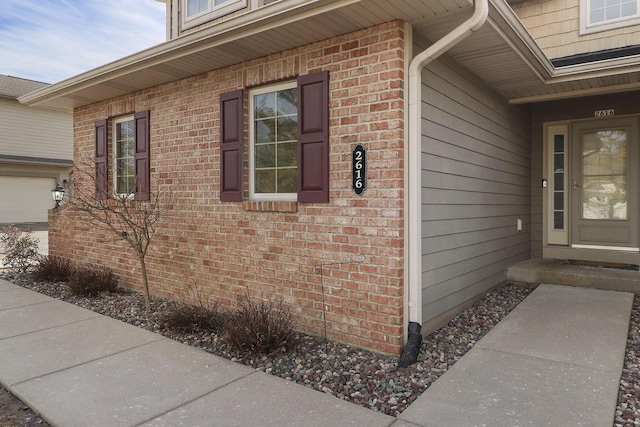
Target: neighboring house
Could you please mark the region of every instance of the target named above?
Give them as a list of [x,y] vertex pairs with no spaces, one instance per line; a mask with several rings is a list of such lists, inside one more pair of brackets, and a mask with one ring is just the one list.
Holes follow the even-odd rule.
[[[178,197],[163,236],[148,254],[153,293],[186,299],[192,285],[228,306],[246,291],[259,297],[281,297],[293,306],[303,330],[322,334],[324,307],[329,337],[385,352],[400,353],[409,322],[421,323],[423,334],[435,329],[505,278],[505,268],[534,256],[640,263],[638,236],[638,132],[640,78],[638,0],[617,0],[618,15],[602,12],[597,0],[548,1],[528,0],[510,5],[501,0],[411,0],[337,0],[223,1],[167,0],[168,42],[20,98],[25,104],[74,110],[76,156],[95,156],[96,170],[106,170],[108,184],[136,180],[139,199],[169,184]],[[51,252],[77,261],[106,264],[120,273],[125,284],[140,287],[134,256],[99,233],[80,225],[72,209],[59,209],[50,215]],[[141,154],[121,159],[113,155],[123,139],[113,137],[127,128],[133,130],[124,143],[137,146]],[[127,177],[117,165],[135,160],[138,169]],[[354,161],[358,144],[367,151],[363,169]],[[323,282],[315,265],[341,263],[323,266]]]
[[0,223],[46,222],[48,218],[48,210],[55,206],[51,192],[57,182],[68,180],[73,164],[73,120],[70,112],[28,107],[18,102],[17,98],[35,90],[45,88],[48,84],[33,81],[10,76],[0,75],[0,201]]

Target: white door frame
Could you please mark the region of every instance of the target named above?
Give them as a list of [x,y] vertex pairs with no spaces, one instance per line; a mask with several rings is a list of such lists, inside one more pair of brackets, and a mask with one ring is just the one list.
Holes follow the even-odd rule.
[[[572,244],[571,237],[572,214],[571,201],[571,154],[572,150],[571,131],[572,122],[582,122],[586,120],[568,120],[547,122],[543,123],[543,179],[541,184],[543,188],[542,207],[542,239],[543,247],[542,253],[544,258],[573,259],[640,264],[640,254],[637,248]],[[565,140],[566,155],[564,159],[565,171],[563,178],[564,190],[563,198],[564,206],[564,229],[558,229],[554,227],[553,218],[554,195],[555,190],[554,179],[554,135],[562,135]],[[639,115],[619,116],[620,117],[635,117],[640,120]],[[636,159],[636,167],[640,169],[640,159]]]

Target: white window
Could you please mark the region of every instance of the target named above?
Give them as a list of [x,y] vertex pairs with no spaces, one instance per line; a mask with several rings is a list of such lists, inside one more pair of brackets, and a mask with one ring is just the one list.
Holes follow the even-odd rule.
[[134,162],[135,138],[135,128],[133,115],[119,118],[113,120],[112,128],[113,154],[113,176],[114,190],[116,194],[123,195],[133,194],[135,185],[135,166]]
[[247,7],[247,0],[182,0],[182,28],[185,29],[201,24],[208,21],[243,8]]
[[547,224],[547,243],[551,245],[568,245],[569,229],[568,219],[569,207],[569,175],[568,171],[569,161],[569,133],[567,123],[547,126],[546,137],[546,143],[544,148],[546,159],[544,175],[547,180],[546,199],[547,211],[545,217]]
[[640,0],[580,0],[580,33],[585,34],[628,26],[640,24]]
[[208,12],[209,6],[209,0],[187,0],[186,5],[186,14],[188,18],[203,13]]
[[250,109],[250,197],[255,199],[276,200],[297,200],[297,135],[298,131],[297,106],[297,88],[296,81],[252,90],[249,95]]

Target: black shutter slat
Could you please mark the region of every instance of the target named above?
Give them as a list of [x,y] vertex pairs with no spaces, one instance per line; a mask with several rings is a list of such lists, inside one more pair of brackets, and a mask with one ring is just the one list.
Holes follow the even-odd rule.
[[316,73],[299,77],[297,82],[298,90],[298,202],[329,202],[329,75],[327,71]]
[[135,137],[135,151],[134,155],[135,169],[135,185],[134,200],[150,200],[150,110],[134,113]]
[[231,92],[220,95],[220,115],[221,119],[220,128],[221,132],[220,141],[220,201],[243,201],[243,164],[244,126],[243,93],[242,89]]
[[95,163],[95,198],[98,200],[105,200],[108,196],[108,172],[107,153],[108,149],[107,142],[107,120],[100,120],[95,123],[95,155],[94,159]]

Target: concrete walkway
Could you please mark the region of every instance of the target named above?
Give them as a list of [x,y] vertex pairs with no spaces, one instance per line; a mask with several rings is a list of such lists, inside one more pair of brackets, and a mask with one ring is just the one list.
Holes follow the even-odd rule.
[[565,425],[612,426],[632,302],[632,294],[544,285],[536,290],[398,418],[389,417],[195,349],[155,334],[0,280],[0,382],[52,424],[60,426],[247,426],[464,426]]
[[613,425],[619,384],[623,366],[633,294],[611,291],[551,285],[541,285],[472,348],[467,354],[438,380],[403,413],[401,418],[422,426],[582,426],[605,427]]

